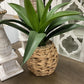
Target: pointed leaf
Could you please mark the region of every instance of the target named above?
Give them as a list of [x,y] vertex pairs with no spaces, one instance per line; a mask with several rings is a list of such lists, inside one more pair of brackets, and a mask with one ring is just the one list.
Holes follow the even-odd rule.
[[44,24],[46,20],[47,15],[49,7],[50,7],[52,0],[49,0],[46,6],[45,7],[42,17],[40,22],[40,26]]
[[61,11],[56,13],[51,17],[47,19],[49,20],[53,20],[59,17],[72,15],[76,15],[80,14],[80,12],[74,11]]
[[39,21],[42,17],[44,10],[44,5],[42,1],[43,0],[37,0],[37,11],[39,19]]
[[47,21],[42,25],[40,30],[38,31],[43,31],[41,32],[45,31],[45,29],[51,22],[57,18],[65,16],[77,15],[80,14],[79,12],[75,11],[60,11],[62,12],[58,12],[51,17],[52,18],[47,18]]
[[49,26],[46,31],[47,34],[55,28],[62,24],[63,24],[67,21],[74,20],[80,20],[84,21],[84,16],[77,15],[74,15],[70,16],[66,16],[58,18],[55,19]]
[[23,62],[23,64],[26,63],[26,62],[32,55],[35,50],[42,40],[46,35],[43,33],[38,33],[34,31],[30,31],[29,37],[26,48],[24,55]]
[[0,20],[0,24],[2,21],[2,23],[9,22],[14,22],[19,24],[25,27],[26,29],[31,30],[33,29],[31,28],[29,28],[31,27],[26,24],[18,20],[10,19],[6,19],[1,21]]
[[21,6],[13,3],[9,3],[9,4],[17,13],[22,20],[28,25],[32,28],[32,26],[28,18],[27,17],[26,12],[24,8],[24,7]]
[[0,21],[0,24],[5,24],[14,28],[15,28],[28,35],[29,33],[27,30],[22,27],[20,27],[20,26],[13,23],[7,22],[8,21],[4,22],[6,21]]
[[38,26],[39,22],[38,17],[30,1],[31,0],[24,0],[25,9],[26,9],[27,16],[29,19],[29,20],[33,27],[33,29],[37,31],[38,33]]
[[48,39],[57,35],[60,35],[61,34],[69,31],[80,27],[84,27],[83,25],[75,24],[69,24],[65,25],[55,30],[49,34],[46,38],[47,41]]
[[68,5],[66,4],[70,4],[68,2],[66,3],[64,3],[57,5],[49,11],[47,17],[51,17],[59,8],[63,8],[61,7]]

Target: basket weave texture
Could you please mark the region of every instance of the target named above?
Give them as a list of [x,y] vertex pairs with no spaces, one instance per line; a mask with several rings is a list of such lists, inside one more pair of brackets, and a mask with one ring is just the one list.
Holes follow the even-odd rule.
[[58,59],[58,54],[56,49],[53,43],[51,43],[53,42],[49,43],[45,46],[38,47],[33,54],[29,60],[27,61],[28,69],[32,72],[37,76],[44,76],[52,74],[55,70],[57,65]]

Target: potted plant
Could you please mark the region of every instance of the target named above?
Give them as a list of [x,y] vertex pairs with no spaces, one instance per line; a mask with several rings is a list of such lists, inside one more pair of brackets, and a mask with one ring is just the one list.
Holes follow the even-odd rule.
[[[29,35],[28,41],[26,47],[23,59],[23,64],[27,62],[29,70],[31,70],[35,75],[40,76],[51,75],[49,74],[53,73],[57,65],[58,57],[57,51],[54,45],[49,39],[53,37],[61,34],[76,28],[81,27],[81,25],[77,24],[63,24],[66,22],[72,20],[84,20],[84,18],[79,12],[75,11],[61,11],[57,12],[57,10],[70,3],[63,3],[56,6],[49,11],[48,10],[51,4],[52,0],[49,0],[46,6],[44,7],[42,0],[37,0],[37,12],[36,12],[31,3],[30,0],[24,0],[24,6],[26,7],[23,7],[19,5],[13,3],[9,3],[9,4],[17,13],[20,18],[20,21],[11,19],[9,20],[4,20],[0,21],[0,24],[5,24],[13,27],[23,32],[28,35]],[[14,23],[19,23],[17,24]],[[20,24],[21,25],[17,25],[19,24]]]

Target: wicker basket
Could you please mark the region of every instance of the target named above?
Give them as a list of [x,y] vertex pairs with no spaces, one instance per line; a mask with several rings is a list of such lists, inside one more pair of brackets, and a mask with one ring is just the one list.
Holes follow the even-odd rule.
[[37,76],[44,76],[52,74],[55,70],[57,65],[58,59],[58,54],[56,49],[53,43],[52,42],[48,42],[48,44],[46,46],[38,47],[33,54],[31,58],[27,61],[28,69],[32,72]]

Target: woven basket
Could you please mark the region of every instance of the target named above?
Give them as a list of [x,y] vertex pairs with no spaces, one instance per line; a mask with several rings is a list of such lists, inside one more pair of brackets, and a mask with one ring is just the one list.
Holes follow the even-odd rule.
[[56,49],[53,43],[52,42],[48,42],[48,44],[46,46],[38,47],[33,54],[29,60],[27,61],[28,69],[32,72],[37,76],[44,76],[52,74],[55,70],[57,65],[58,59],[58,54]]

